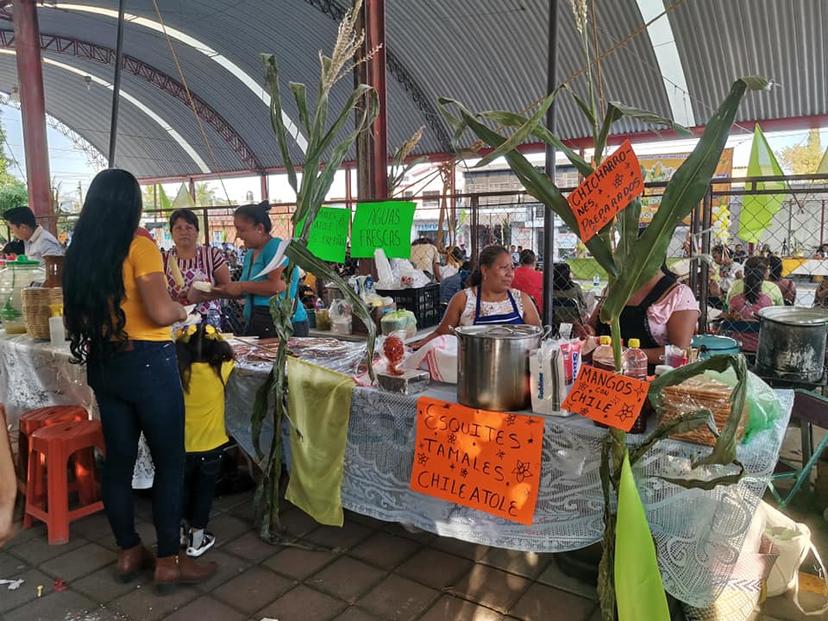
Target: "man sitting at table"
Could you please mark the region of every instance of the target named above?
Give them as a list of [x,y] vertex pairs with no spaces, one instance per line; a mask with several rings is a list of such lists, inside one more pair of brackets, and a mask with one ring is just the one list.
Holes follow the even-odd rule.
[[11,232],[15,238],[23,241],[26,256],[31,259],[40,260],[46,256],[62,256],[65,252],[60,243],[52,234],[37,223],[35,216],[31,209],[27,207],[16,207],[3,212],[3,218],[8,224]]

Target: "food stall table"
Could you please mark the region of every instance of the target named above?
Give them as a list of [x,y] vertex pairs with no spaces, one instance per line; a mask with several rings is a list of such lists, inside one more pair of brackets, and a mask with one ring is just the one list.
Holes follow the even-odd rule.
[[[342,505],[349,510],[383,520],[405,523],[441,535],[495,547],[540,552],[560,552],[579,549],[601,540],[603,501],[599,476],[600,446],[606,431],[579,417],[545,417],[541,481],[533,525],[526,526],[413,492],[409,487],[415,432],[416,403],[419,395],[455,401],[455,386],[433,384],[426,393],[409,397],[364,387],[355,388],[352,400],[342,488]],[[710,491],[686,489],[665,482],[660,476],[685,476],[691,461],[710,449],[669,439],[661,442],[634,467],[639,489],[656,542],[660,566],[666,590],[680,600],[697,607],[707,606],[726,588],[759,589],[759,580],[738,560],[752,518],[774,470],[795,397],[791,390],[778,390],[782,413],[773,428],[763,431],[736,450],[746,474],[737,485],[718,487]],[[24,336],[0,337],[0,402],[8,403],[16,416],[28,409],[56,404],[79,403],[95,408],[82,366],[70,364],[69,352]],[[269,371],[268,363],[242,360],[227,385],[226,428],[244,450],[254,455],[250,430],[251,403]],[[273,428],[265,428],[262,445],[266,446]]]
[[[580,417],[547,417],[545,421],[542,476],[533,525],[526,526],[414,492],[408,487],[414,450],[416,405],[422,395],[455,402],[455,386],[434,383],[425,394],[406,396],[364,387],[355,388],[352,400],[342,488],[343,507],[378,519],[406,524],[434,533],[484,545],[518,550],[555,553],[583,548],[601,540],[603,533],[603,499],[599,475],[600,445],[607,431]],[[710,491],[682,488],[663,481],[659,476],[684,476],[692,460],[707,452],[709,448],[671,440],[660,441],[634,468],[655,540],[666,591],[680,600],[697,607],[708,606],[728,584],[759,586],[759,579],[736,564],[754,513],[773,473],[793,403],[793,391],[777,391],[783,413],[773,428],[756,435],[747,445],[738,446],[738,458],[745,466],[745,475],[738,485],[718,487]],[[249,428],[249,407],[264,376],[262,371],[241,365],[227,389],[227,428],[243,449],[254,455]],[[273,428],[263,431],[262,445],[268,447]]]

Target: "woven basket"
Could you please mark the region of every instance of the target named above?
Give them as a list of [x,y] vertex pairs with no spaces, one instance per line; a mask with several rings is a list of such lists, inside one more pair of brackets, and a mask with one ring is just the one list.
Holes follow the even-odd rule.
[[[676,385],[664,388],[662,394],[662,403],[659,409],[659,422],[668,422],[681,415],[704,409],[710,410],[713,416],[716,428],[720,432],[724,429],[731,412],[730,398],[733,388],[718,381],[701,376],[696,376]],[[704,424],[696,428],[683,433],[671,434],[671,438],[702,445],[715,446],[716,438]],[[747,405],[742,412],[736,434],[737,443],[742,439],[747,419]]]
[[50,288],[30,287],[22,290],[23,314],[27,332],[32,338],[40,340],[50,340],[49,320],[51,313],[50,305],[63,305],[62,288]]

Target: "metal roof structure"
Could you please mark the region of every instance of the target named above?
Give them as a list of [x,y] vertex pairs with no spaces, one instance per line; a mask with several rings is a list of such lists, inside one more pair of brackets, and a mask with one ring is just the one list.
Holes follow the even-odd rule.
[[[282,165],[271,129],[259,53],[275,53],[285,81],[303,81],[315,92],[319,49],[331,50],[339,19],[351,2],[342,0],[126,0],[126,12],[118,164],[141,177],[205,176],[244,171],[272,171]],[[761,74],[781,84],[769,93],[750,94],[737,116],[740,121],[790,119],[790,126],[818,126],[828,120],[828,86],[825,50],[828,27],[828,3],[817,0],[599,0],[595,27],[606,98],[650,110],[690,125],[703,125],[736,76]],[[420,126],[427,126],[418,153],[435,154],[450,152],[449,130],[437,111],[438,96],[452,96],[475,110],[498,109],[520,111],[545,94],[549,0],[386,0],[389,151],[399,146]],[[118,0],[47,0],[38,7],[47,111],[103,152],[107,151]],[[558,75],[561,81],[577,74],[585,65],[569,1],[560,0]],[[10,7],[0,10],[0,91],[9,92],[16,82],[12,16]],[[572,99],[559,98],[557,132],[574,142],[591,134]],[[653,128],[624,121],[614,128],[617,133],[646,132]],[[302,161],[303,137],[299,134],[290,153],[296,163]],[[293,102],[285,98],[284,117],[290,121],[299,118]],[[333,95],[334,106],[343,102],[349,88],[343,83]],[[570,85],[583,92],[585,83],[581,74]],[[183,83],[193,92],[194,113]]]

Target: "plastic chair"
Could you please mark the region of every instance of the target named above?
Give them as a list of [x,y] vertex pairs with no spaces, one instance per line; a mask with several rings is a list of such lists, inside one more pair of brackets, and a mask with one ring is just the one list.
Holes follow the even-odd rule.
[[18,446],[18,489],[21,493],[26,494],[26,482],[24,478],[28,468],[28,461],[29,439],[32,434],[39,429],[48,426],[68,422],[81,422],[89,419],[89,415],[85,407],[73,405],[63,405],[61,406],[54,406],[28,411],[20,417],[19,423]]
[[[66,422],[41,428],[31,435],[28,458],[27,485],[29,492],[26,496],[24,519],[24,527],[31,527],[34,518],[46,522],[49,544],[60,544],[69,541],[69,523],[103,509],[103,503],[99,499],[98,486],[95,479],[94,459],[87,459],[92,453],[88,449],[97,448],[104,453],[104,441],[100,421],[87,420],[79,422]],[[75,481],[71,486],[67,473],[69,458],[79,452],[75,462]],[[82,505],[74,510],[69,510],[69,495],[70,491],[78,491]],[[42,491],[44,482],[46,489],[45,499]]]
[[[828,429],[828,398],[808,390],[796,389],[792,417],[799,418],[802,436],[802,464],[800,468],[794,468],[786,472],[772,474],[769,489],[781,509],[785,507],[809,480],[811,471],[818,461],[822,453],[828,445],[828,434],[825,435],[817,447],[813,449],[811,434],[811,426],[816,425],[824,429]],[[794,483],[792,487],[784,496],[775,488],[774,481],[793,479]]]

